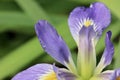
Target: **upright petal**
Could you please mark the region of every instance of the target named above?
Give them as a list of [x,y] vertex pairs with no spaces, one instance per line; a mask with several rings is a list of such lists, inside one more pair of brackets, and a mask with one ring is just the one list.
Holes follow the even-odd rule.
[[51,26],[53,25],[50,25],[47,21],[41,20],[35,25],[35,27],[36,33],[39,39],[42,46],[46,52],[59,62],[63,64],[66,64],[63,62],[69,62],[69,57],[71,57],[70,51],[69,50],[65,43],[61,37],[62,36],[59,36],[55,29]]
[[98,32],[99,35],[101,35],[103,30],[107,27],[108,27],[109,23],[110,25],[111,20],[111,16],[110,11],[104,4],[100,2],[96,2],[96,3],[91,4],[90,8],[93,10],[93,13],[91,17],[94,21],[95,24],[96,22],[96,28],[94,25],[94,29],[97,33]]
[[109,80],[120,80],[120,69],[116,69],[111,77],[111,79]]
[[79,32],[84,25],[86,27],[93,26],[94,31],[95,31],[98,36],[98,38],[101,36],[102,32],[109,24],[111,20],[111,17],[109,9],[102,3],[101,2],[97,2],[92,4],[91,4],[89,8],[82,7],[78,7],[73,10],[70,14],[68,21],[68,22],[70,29],[71,33],[77,44],[78,46],[79,42]]
[[61,37],[62,36],[59,36],[55,29],[46,21],[44,20],[40,20],[35,26],[36,33],[42,46],[45,51],[57,61],[69,68],[70,67],[73,69],[71,70],[75,69],[75,67],[72,59],[71,54],[69,49]]
[[85,22],[88,17],[89,19],[89,14],[91,11],[90,12],[89,8],[82,7],[78,7],[74,9],[70,14],[68,20],[69,27],[72,35],[77,44],[79,44],[79,33],[81,29],[84,25],[84,20]]
[[58,80],[57,77],[57,76],[53,69],[53,65],[47,64],[38,64],[36,65],[35,65],[31,67],[26,70],[23,71],[19,73],[15,76],[11,79],[13,80]]
[[108,31],[106,35],[105,44],[106,42],[106,47],[103,54],[101,59],[96,69],[96,73],[98,73],[99,74],[105,67],[111,63],[114,52],[114,47],[111,41],[110,41],[112,33],[110,32],[112,31]]
[[95,33],[92,26],[91,26],[87,28],[83,26],[79,33],[79,39],[78,54],[78,58],[77,56],[78,60],[76,61],[78,61],[77,65],[78,65],[79,72],[82,76],[83,77],[87,79],[89,79],[89,76],[90,78],[92,74],[96,65],[96,57],[95,48],[94,39],[96,34]]

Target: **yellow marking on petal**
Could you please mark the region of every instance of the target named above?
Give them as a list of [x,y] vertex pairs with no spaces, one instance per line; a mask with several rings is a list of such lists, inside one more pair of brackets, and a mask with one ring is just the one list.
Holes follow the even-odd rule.
[[57,76],[56,76],[55,72],[51,71],[53,72],[50,72],[42,76],[39,80],[57,80]]
[[116,79],[116,80],[120,80],[120,76],[119,75]]
[[86,27],[90,27],[88,26],[92,25],[92,21],[90,20],[86,20],[84,23],[85,28]]

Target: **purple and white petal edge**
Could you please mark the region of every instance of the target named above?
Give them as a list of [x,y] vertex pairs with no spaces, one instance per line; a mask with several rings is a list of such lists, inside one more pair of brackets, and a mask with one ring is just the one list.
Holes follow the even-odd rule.
[[54,70],[57,76],[58,80],[76,80],[77,76],[66,69],[60,68],[59,69],[56,67],[54,67]]
[[108,31],[106,34],[105,42],[106,46],[104,52],[100,61],[96,69],[96,72],[99,73],[107,66],[111,63],[113,57],[114,51],[114,47],[111,41],[110,41],[112,33],[110,32],[112,31]]
[[[21,72],[14,76],[11,80],[40,80],[46,75],[54,72],[53,67],[54,66],[50,64],[46,64],[42,63],[44,64],[37,64]],[[55,76],[54,74],[53,76]]]
[[95,74],[90,80],[110,80],[112,75],[114,72],[113,70],[108,70],[106,71],[105,71],[99,74]]
[[118,69],[116,69],[112,75],[110,80],[119,80],[120,78],[120,68]]

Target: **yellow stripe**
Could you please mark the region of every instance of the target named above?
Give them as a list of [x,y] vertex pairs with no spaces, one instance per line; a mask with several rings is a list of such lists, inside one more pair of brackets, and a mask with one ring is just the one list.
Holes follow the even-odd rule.
[[84,22],[85,27],[89,27],[91,25],[92,21],[88,20]]
[[116,79],[116,80],[120,80],[120,76],[119,75]]
[[57,80],[57,76],[56,76],[55,72],[50,72],[46,74],[39,78],[41,79],[38,80]]

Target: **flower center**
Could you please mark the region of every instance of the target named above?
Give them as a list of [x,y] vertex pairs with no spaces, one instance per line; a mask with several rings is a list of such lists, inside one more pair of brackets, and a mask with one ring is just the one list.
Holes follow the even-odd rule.
[[119,75],[116,79],[116,80],[120,80],[120,76]]
[[52,72],[48,73],[42,76],[39,80],[57,80],[57,76],[56,76],[55,72]]
[[85,20],[84,21],[84,26],[86,27],[90,27],[88,26],[93,25],[93,21],[89,19]]

